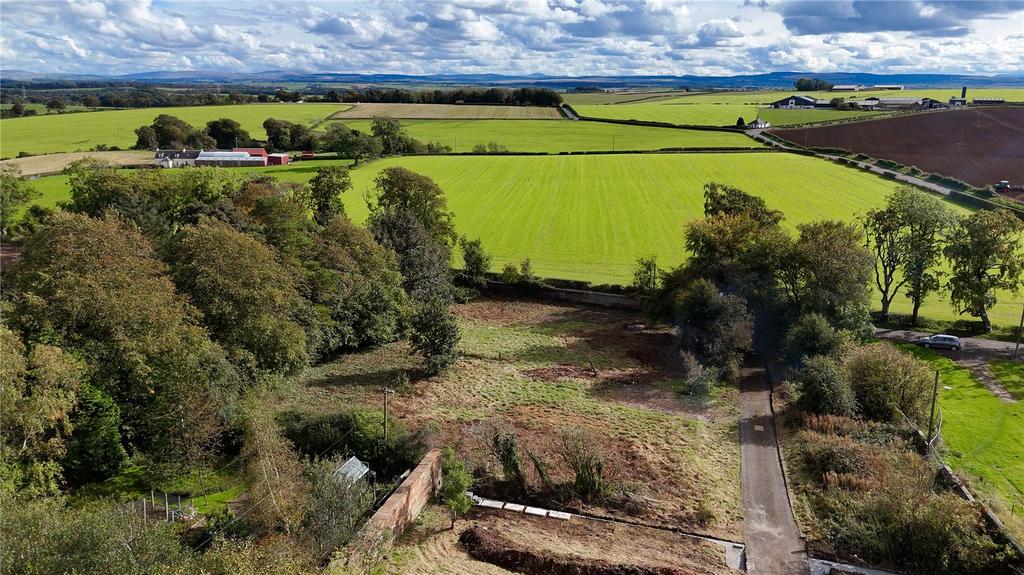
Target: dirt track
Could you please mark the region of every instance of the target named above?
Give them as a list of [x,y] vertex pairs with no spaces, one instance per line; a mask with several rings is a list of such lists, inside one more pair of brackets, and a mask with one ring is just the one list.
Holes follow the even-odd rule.
[[752,575],[806,575],[808,571],[806,550],[791,509],[779,456],[774,417],[770,405],[770,385],[763,369],[747,367],[743,370],[740,399],[742,414],[740,426],[741,456],[741,477],[747,563],[748,572]]
[[1001,106],[912,114],[882,119],[810,128],[772,130],[771,132],[791,142],[810,148],[836,148],[894,161],[907,166],[916,166],[923,171],[937,173],[956,178],[979,187],[1006,180],[1016,183],[1024,183],[1024,107]]

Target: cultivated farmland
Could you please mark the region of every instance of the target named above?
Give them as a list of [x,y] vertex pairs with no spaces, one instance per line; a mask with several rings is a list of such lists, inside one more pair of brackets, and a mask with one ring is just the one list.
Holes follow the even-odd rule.
[[100,145],[128,148],[136,143],[135,129],[142,125],[150,124],[157,115],[164,114],[174,115],[195,126],[202,127],[209,121],[222,118],[235,119],[255,138],[266,138],[261,124],[270,117],[306,124],[313,124],[324,119],[336,111],[346,109],[349,105],[316,103],[276,103],[268,104],[131,109],[68,114],[55,114],[33,117],[4,119],[0,125],[0,157],[14,157],[20,152],[36,154],[59,152],[86,151]]
[[1016,183],[1024,182],[1024,107],[994,107],[952,110],[829,126],[773,131],[779,136],[804,147],[821,148],[837,148],[888,160],[953,177],[979,187],[1007,179]]
[[[542,120],[407,120],[401,122],[410,135],[423,141],[451,145],[454,152],[468,152],[476,145],[496,142],[515,152],[547,152],[613,150],[653,150],[665,148],[696,147],[723,147],[738,148],[761,147],[759,143],[742,134],[737,133],[621,125],[593,122],[554,122]],[[371,120],[343,120],[343,125],[369,133]]]
[[396,118],[421,119],[564,119],[558,108],[553,107],[474,105],[379,103],[359,103],[350,108],[332,115],[333,119],[360,118],[371,118],[377,116],[388,116]]

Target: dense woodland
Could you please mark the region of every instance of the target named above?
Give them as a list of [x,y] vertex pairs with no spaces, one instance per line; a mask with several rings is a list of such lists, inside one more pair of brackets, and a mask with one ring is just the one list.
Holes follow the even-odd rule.
[[[2,388],[4,429],[0,481],[6,540],[15,539],[1,554],[5,572],[50,572],[47,561],[74,560],[79,572],[129,573],[127,559],[176,572],[190,566],[240,561],[261,573],[293,571],[281,562],[316,565],[347,540],[370,501],[331,488],[332,457],[355,453],[372,462],[384,481],[415,463],[423,452],[423,439],[393,423],[387,443],[380,436],[380,416],[355,411],[335,417],[326,428],[352,435],[347,442],[316,441],[325,424],[301,414],[281,423],[259,398],[305,368],[340,353],[406,337],[424,361],[413,379],[445,370],[453,362],[458,329],[447,307],[455,295],[449,261],[454,240],[452,218],[440,189],[429,179],[400,168],[385,169],[378,179],[369,228],[356,227],[345,217],[343,199],[351,185],[345,168],[322,168],[308,185],[285,184],[264,176],[240,177],[226,170],[125,171],[87,160],[68,169],[73,198],[64,211],[32,210],[21,257],[5,271]],[[141,465],[149,475],[169,477],[240,454],[249,464],[253,498],[274,492],[276,505],[260,507],[246,522],[265,532],[297,533],[288,552],[263,565],[265,551],[243,541],[216,544],[200,558],[166,528],[138,524],[121,506],[101,506],[86,514],[67,508],[62,497],[83,486],[117,475],[128,465]],[[125,529],[135,529],[154,553],[111,550],[103,546],[74,553],[41,548],[30,551],[13,533],[44,532],[56,545],[85,546],[90,537],[117,539]],[[316,515],[327,504],[348,506],[352,523],[342,526]],[[215,523],[209,533],[182,535],[210,539],[220,533]],[[259,471],[269,464],[276,470],[271,477]],[[283,436],[292,433],[300,452]]]

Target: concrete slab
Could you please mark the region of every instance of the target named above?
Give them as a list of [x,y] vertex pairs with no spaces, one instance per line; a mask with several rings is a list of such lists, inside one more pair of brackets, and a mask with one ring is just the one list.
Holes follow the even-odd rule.
[[537,516],[547,516],[548,511],[544,509],[533,507],[526,507],[524,513]]
[[526,507],[524,505],[511,503],[507,503],[504,505],[504,509],[510,511],[520,513],[524,511]]
[[549,517],[563,520],[567,520],[571,519],[572,515],[568,513],[556,511],[549,511],[548,514]]
[[502,509],[504,503],[500,501],[491,500],[487,499],[482,499],[478,504],[479,506],[496,509]]

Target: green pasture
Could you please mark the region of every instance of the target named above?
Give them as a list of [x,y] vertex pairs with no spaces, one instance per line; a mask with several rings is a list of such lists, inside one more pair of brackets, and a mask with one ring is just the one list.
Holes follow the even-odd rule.
[[[731,184],[764,198],[769,206],[785,212],[790,229],[799,223],[828,218],[851,221],[869,209],[882,205],[895,183],[864,172],[814,158],[780,153],[621,154],[588,156],[425,156],[393,158],[368,163],[352,171],[353,190],[343,198],[348,214],[361,223],[368,213],[362,195],[372,187],[375,175],[385,167],[399,165],[434,178],[445,191],[460,233],[481,238],[494,259],[493,268],[498,271],[504,264],[529,258],[540,276],[584,280],[596,283],[630,283],[636,257],[656,255],[663,270],[684,260],[683,224],[703,216],[703,185],[711,180]],[[327,159],[251,170],[274,175],[285,181],[307,182],[321,165],[337,164]],[[997,325],[1016,325],[1024,298],[1004,293],[990,315]],[[922,308],[922,316],[943,320],[959,319],[943,294],[930,298]],[[46,191],[45,200],[53,203],[68,196],[62,175],[35,180],[37,186]],[[893,304],[893,313],[910,313],[909,301],[900,295]],[[958,213],[967,213],[967,209],[951,204]]]
[[[38,115],[44,115],[50,113],[44,103],[25,103],[23,107],[27,110],[35,110]],[[80,112],[82,111],[89,110],[91,109],[84,106],[73,104],[66,104],[64,111],[65,113],[72,112]],[[9,109],[13,107],[13,104],[8,103],[4,104],[0,104],[0,109]],[[52,112],[56,114],[60,112]]]
[[809,109],[783,109],[763,108],[758,111],[759,117],[774,126],[788,126],[809,123],[816,123],[855,119],[863,119],[887,115],[887,112],[869,112],[853,110]]
[[132,109],[69,114],[51,114],[33,117],[4,119],[0,124],[0,157],[14,157],[21,151],[35,154],[89,150],[98,145],[116,146],[127,149],[136,143],[134,129],[150,123],[160,114],[171,114],[199,128],[211,120],[229,118],[237,121],[256,138],[266,138],[262,123],[270,117],[306,124],[317,122],[338,111],[346,109],[348,105],[328,103],[273,103],[261,104]]
[[[411,136],[426,142],[435,142],[451,145],[454,152],[468,152],[477,144],[496,142],[515,152],[539,152],[627,150],[654,150],[664,148],[693,147],[763,147],[743,134],[734,133],[622,125],[580,121],[523,120],[402,120],[403,125]],[[372,120],[337,120],[350,128],[368,133]]]
[[708,104],[632,103],[609,105],[579,105],[574,107],[578,114],[585,117],[662,122],[667,123],[685,125],[735,126],[738,116],[749,122],[757,116],[757,109],[754,105],[734,104]]
[[[939,402],[942,414],[942,438],[948,453],[943,457],[954,470],[966,473],[970,477],[971,488],[989,503],[1019,537],[1024,535],[1024,363],[996,360],[990,364],[990,369],[1002,385],[1015,395],[1017,402],[1009,402],[1001,399],[988,390],[970,371],[937,352],[909,345],[904,347],[939,371],[940,375]],[[1013,518],[1009,513],[1011,506],[1016,506]]]
[[624,91],[581,93],[566,93],[562,94],[564,101],[572,105],[607,104],[616,104],[642,101],[646,102],[663,101],[687,95],[689,93],[678,90],[650,90],[648,91]]

